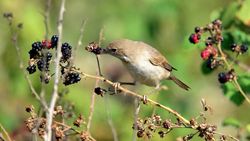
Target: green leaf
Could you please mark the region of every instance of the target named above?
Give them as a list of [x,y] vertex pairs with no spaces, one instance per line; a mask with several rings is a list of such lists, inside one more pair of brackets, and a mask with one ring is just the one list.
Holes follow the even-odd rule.
[[236,128],[238,128],[242,125],[241,124],[237,119],[231,117],[229,118],[224,119],[223,123],[221,124],[224,126],[232,126]]
[[249,27],[250,25],[250,11],[249,13],[250,5],[250,0],[245,0],[240,9],[237,13],[236,15],[239,20],[243,23],[245,23],[243,24]]
[[201,66],[201,70],[204,75],[206,75],[211,74],[214,70],[215,69],[211,69],[207,67],[207,62],[205,61],[203,61]]
[[[223,92],[225,96],[229,98],[232,102],[238,106],[242,104],[243,103],[245,99],[238,90],[232,83],[227,83],[223,85],[222,86]],[[245,93],[250,93],[250,77],[246,75],[243,75],[238,77],[238,82],[242,89]]]
[[223,39],[222,45],[222,49],[229,50],[231,51],[231,47],[230,46],[237,41],[234,40],[233,34],[232,36],[231,32],[224,32],[223,35],[224,41]]
[[228,6],[226,7],[222,13],[221,17],[222,23],[223,21],[223,26],[225,29],[229,28],[229,26],[233,23],[235,19],[236,13],[240,7],[240,6],[237,2],[233,2]]
[[238,92],[232,83],[227,83],[221,86],[223,90],[224,95],[229,98],[232,102],[238,106],[242,104],[244,100],[244,97],[239,93],[241,92]]

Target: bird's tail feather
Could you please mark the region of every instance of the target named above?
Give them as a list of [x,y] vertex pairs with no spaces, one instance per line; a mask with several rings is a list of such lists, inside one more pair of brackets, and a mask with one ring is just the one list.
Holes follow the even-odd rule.
[[180,80],[174,76],[172,75],[168,78],[174,82],[180,87],[188,91],[190,88],[189,86],[188,86]]

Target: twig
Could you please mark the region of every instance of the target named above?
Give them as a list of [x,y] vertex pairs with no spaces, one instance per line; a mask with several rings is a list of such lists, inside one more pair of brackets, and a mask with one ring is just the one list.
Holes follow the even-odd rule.
[[218,132],[214,132],[214,133],[219,135],[223,135],[232,139],[236,141],[238,141],[240,140],[230,135],[225,135],[222,133]]
[[[136,123],[139,115],[140,107],[140,103],[138,99],[135,99],[135,105],[134,103],[135,107],[134,118],[134,122],[135,128],[133,129],[137,129],[137,124]],[[136,133],[137,133],[136,130],[133,130],[133,136],[132,140],[135,141],[136,141],[137,136]]]
[[[182,116],[176,111],[172,109],[157,102],[150,99],[147,99],[147,103],[165,110],[174,115],[181,121],[185,124],[190,125],[189,120],[186,119]],[[121,86],[117,86],[118,89],[124,92],[124,93],[121,94],[127,95],[126,94],[139,99],[141,101],[143,101],[145,98],[143,96],[136,93],[125,88]],[[102,81],[111,85],[112,86],[114,86],[115,83],[101,76],[97,76],[88,74],[83,72],[80,72],[83,77],[95,79],[98,79]]]
[[[92,120],[94,110],[95,100],[95,95],[96,95],[94,91],[93,91],[91,99],[91,101],[89,113],[87,128],[87,132],[89,132]],[[102,75],[101,72],[99,60],[98,56],[96,55],[97,62],[98,68],[98,75],[100,76]],[[103,39],[103,28],[102,28],[99,34],[99,45],[100,45]],[[95,88],[98,87],[99,83],[99,80],[96,79],[95,86]],[[81,29],[81,33],[83,30],[83,28],[84,24]]]
[[[30,80],[26,71],[24,67],[24,64],[22,60],[21,53],[22,52],[20,47],[18,45],[18,33],[13,30],[13,27],[9,27],[11,28],[12,40],[12,42],[16,50],[17,55],[19,62],[19,66],[21,70],[22,70],[26,80],[28,83],[30,89],[32,93],[35,97],[38,100],[45,110],[46,112],[48,109],[48,107],[46,101],[42,100],[38,93],[36,91],[32,84],[31,80]],[[11,23],[10,26],[12,25]]]
[[76,47],[74,49],[72,57],[72,63],[74,59],[75,58],[77,49],[82,45],[82,43],[83,35],[86,24],[86,21],[88,20],[83,20],[80,28],[80,33],[78,41]]
[[7,138],[8,141],[12,141],[12,140],[9,135],[8,133],[2,125],[0,122],[0,130],[1,128],[3,132]]
[[[89,113],[87,127],[87,132],[89,132],[92,120],[94,109],[95,101],[95,97],[96,95],[94,91],[93,92],[91,97],[91,101]],[[97,87],[99,82],[99,80],[96,80],[95,85],[95,87]]]
[[45,31],[45,38],[47,41],[49,34],[49,20],[50,14],[51,0],[47,0],[45,7],[44,19]]
[[234,58],[229,55],[230,54],[224,53],[230,61],[231,61],[235,64],[239,66],[237,67],[239,67],[247,72],[250,72],[250,66],[249,66],[245,64],[240,62],[240,61],[233,59]]
[[114,126],[110,113],[109,108],[109,104],[108,97],[105,97],[106,102],[105,100],[106,105],[105,108],[106,106],[106,111],[107,115],[108,123],[110,127],[112,132],[113,138],[114,141],[118,141],[118,138],[116,128]]
[[53,118],[53,113],[57,98],[58,98],[58,87],[60,76],[59,78],[60,68],[60,59],[62,54],[61,53],[61,49],[62,39],[63,21],[63,17],[65,10],[65,0],[62,0],[61,3],[59,15],[57,30],[58,30],[58,36],[59,36],[57,49],[56,53],[55,64],[55,79],[54,83],[53,92],[50,103],[49,111],[47,115],[47,135],[45,136],[45,140],[47,141],[51,141],[52,133],[52,129],[51,129]]

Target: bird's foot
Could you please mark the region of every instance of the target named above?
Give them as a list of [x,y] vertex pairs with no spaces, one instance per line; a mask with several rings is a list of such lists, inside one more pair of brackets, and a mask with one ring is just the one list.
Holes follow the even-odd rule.
[[117,94],[120,86],[122,84],[118,82],[115,82],[115,84],[114,82],[112,86],[114,87],[114,94]]
[[146,95],[143,95],[143,99],[142,100],[143,104],[147,104],[148,100]]

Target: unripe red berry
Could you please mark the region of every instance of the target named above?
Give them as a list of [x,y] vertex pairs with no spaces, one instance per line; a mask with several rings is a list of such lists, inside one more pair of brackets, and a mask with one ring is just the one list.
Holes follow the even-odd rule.
[[211,55],[213,56],[217,56],[217,52],[218,54],[217,49],[210,45],[208,45],[205,49],[209,50]]
[[189,41],[194,44],[198,43],[200,39],[200,35],[198,34],[191,34],[189,38]]
[[211,53],[208,49],[206,49],[202,51],[201,54],[202,59],[206,60],[210,57]]
[[49,49],[53,46],[51,46],[51,41],[47,40],[43,40],[42,42],[42,46],[48,49]]

